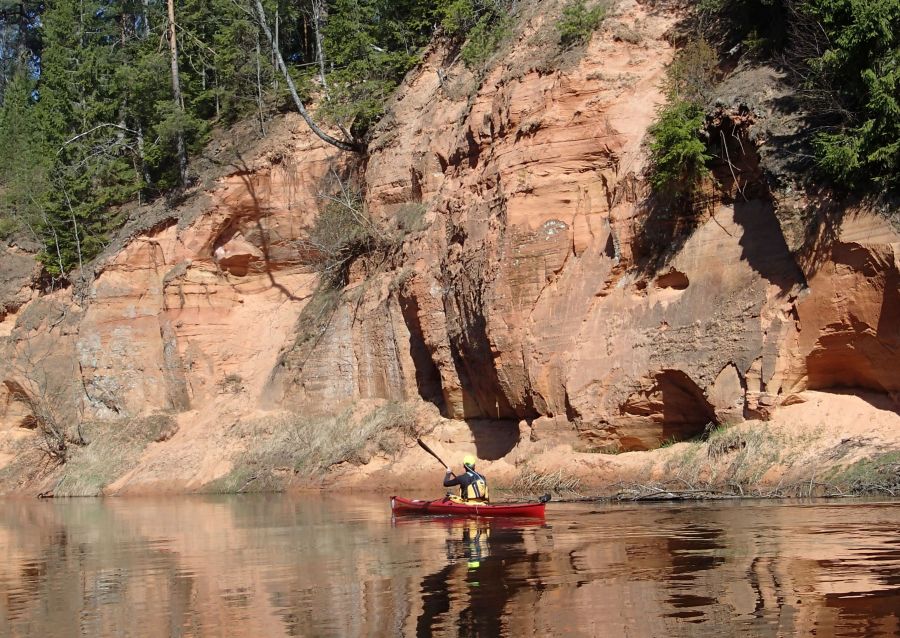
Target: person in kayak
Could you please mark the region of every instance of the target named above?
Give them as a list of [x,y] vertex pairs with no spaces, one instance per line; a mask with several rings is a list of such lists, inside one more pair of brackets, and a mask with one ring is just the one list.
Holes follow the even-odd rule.
[[460,498],[465,502],[488,502],[489,499],[487,482],[484,476],[475,471],[476,458],[472,455],[466,455],[463,460],[465,472],[455,477],[450,467],[446,467],[446,473],[443,484],[445,487],[460,486]]

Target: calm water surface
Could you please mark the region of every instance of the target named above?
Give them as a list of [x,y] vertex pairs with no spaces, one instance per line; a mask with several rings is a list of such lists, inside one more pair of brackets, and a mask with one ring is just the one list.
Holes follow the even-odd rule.
[[0,501],[0,636],[600,636],[894,636],[900,634],[900,502],[741,503],[610,505],[549,504],[545,522],[407,518],[391,521],[387,497],[335,498],[272,495],[210,498]]

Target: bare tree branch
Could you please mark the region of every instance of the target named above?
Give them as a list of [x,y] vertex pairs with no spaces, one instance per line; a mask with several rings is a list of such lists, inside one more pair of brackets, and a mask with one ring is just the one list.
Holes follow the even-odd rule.
[[364,150],[361,144],[355,140],[340,140],[323,131],[313,120],[301,101],[295,85],[282,56],[280,52],[275,46],[273,35],[269,27],[261,0],[253,0],[256,18],[265,35],[270,46],[275,54],[277,65],[285,80],[296,108],[311,130],[322,140],[342,150],[354,152],[360,152]]
[[64,147],[88,135],[93,132],[103,128],[115,128],[138,136],[138,132],[121,125],[112,123],[102,123],[88,130],[78,134],[71,138],[65,141],[57,151],[57,155],[62,151]]
[[[54,353],[52,345],[41,351],[28,340],[24,340],[24,347],[16,353],[16,359],[7,362],[2,380],[11,399],[25,406],[30,414],[23,423],[27,427],[29,423],[39,433],[38,448],[56,463],[65,463],[68,457],[70,444],[85,445],[81,429],[83,404],[66,390],[66,374],[52,358]],[[62,378],[53,378],[54,373],[62,374]],[[67,428],[67,424],[74,424],[74,428]]]

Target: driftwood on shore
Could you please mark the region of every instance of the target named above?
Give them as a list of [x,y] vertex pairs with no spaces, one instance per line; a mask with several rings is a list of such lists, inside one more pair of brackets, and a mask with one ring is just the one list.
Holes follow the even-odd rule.
[[757,486],[751,489],[738,483],[719,485],[692,484],[682,479],[651,483],[621,482],[611,485],[613,491],[607,495],[566,497],[554,499],[558,502],[628,502],[653,501],[721,500],[746,498],[767,499],[824,497],[829,498],[846,498],[878,493],[893,496],[900,496],[900,487],[874,483],[843,486],[818,480],[814,478],[779,484],[769,489]]

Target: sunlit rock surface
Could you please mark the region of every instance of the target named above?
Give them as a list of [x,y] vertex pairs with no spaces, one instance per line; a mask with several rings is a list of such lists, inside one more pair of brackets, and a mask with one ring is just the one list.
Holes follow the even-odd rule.
[[[89,285],[39,294],[20,255],[3,257],[0,360],[0,467],[15,458],[18,442],[35,435],[29,407],[42,397],[77,418],[107,420],[166,412],[176,414],[180,427],[172,440],[150,446],[130,482],[198,487],[226,472],[241,442],[224,443],[231,425],[269,410],[328,411],[356,401],[414,401],[434,405],[443,418],[494,423],[504,432],[527,428],[527,438],[587,449],[645,450],[703,434],[712,426],[771,418],[785,399],[805,390],[858,389],[895,397],[900,390],[900,232],[878,211],[810,200],[792,204],[822,217],[814,236],[803,236],[785,205],[757,188],[744,197],[715,192],[690,233],[674,233],[673,212],[650,206],[645,178],[646,132],[663,97],[659,86],[673,50],[666,36],[677,17],[624,1],[615,19],[641,33],[638,44],[617,40],[608,28],[597,33],[580,59],[555,69],[535,58],[526,41],[544,26],[540,14],[530,17],[521,40],[481,83],[437,46],[400,88],[360,170],[366,209],[385,228],[405,228],[390,259],[352,266],[348,287],[326,304],[306,241],[328,180],[345,170],[347,158],[316,140],[296,116],[281,117],[254,151],[205,192],[206,206],[189,221],[161,223],[102,260]],[[648,229],[663,232],[662,253],[647,254]]]

